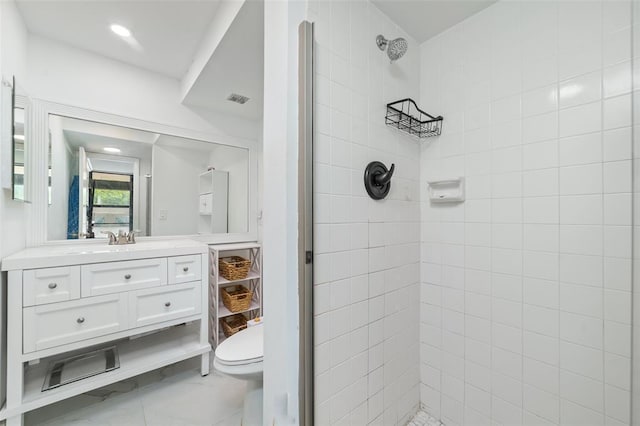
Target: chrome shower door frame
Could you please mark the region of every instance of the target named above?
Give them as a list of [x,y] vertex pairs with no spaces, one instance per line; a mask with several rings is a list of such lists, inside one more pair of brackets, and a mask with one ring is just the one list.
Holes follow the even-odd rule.
[[298,77],[298,181],[298,274],[299,296],[299,336],[300,348],[299,371],[299,395],[300,425],[312,426],[314,422],[314,406],[313,317],[313,24],[304,20],[299,26]]

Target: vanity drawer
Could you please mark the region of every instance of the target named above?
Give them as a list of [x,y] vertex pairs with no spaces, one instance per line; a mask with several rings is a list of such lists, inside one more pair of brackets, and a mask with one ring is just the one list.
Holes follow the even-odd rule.
[[201,313],[201,283],[197,283],[178,284],[157,289],[150,289],[133,292],[129,294],[129,302],[130,316],[129,323],[131,328],[139,327],[151,324],[194,315]]
[[190,255],[188,256],[184,256],[172,257],[168,259],[168,280],[169,284],[174,284],[201,280],[201,255]]
[[23,344],[24,353],[32,352],[121,331],[127,329],[127,296],[116,294],[38,306],[23,308]]
[[121,292],[159,286],[167,284],[167,262],[166,258],[155,258],[151,259],[84,265],[81,268],[81,293],[82,297],[86,297]]
[[27,270],[23,271],[23,306],[31,306],[66,301],[80,298],[80,266],[50,268]]

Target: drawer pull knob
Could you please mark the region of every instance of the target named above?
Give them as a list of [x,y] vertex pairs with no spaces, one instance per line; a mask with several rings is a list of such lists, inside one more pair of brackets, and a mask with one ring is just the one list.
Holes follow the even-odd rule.
[[48,286],[49,289],[55,289],[57,287],[57,283],[49,283]]
[[184,267],[183,270],[184,272],[188,272],[189,271],[189,267]]
[[171,302],[165,302],[165,307],[170,307],[171,306]]
[[81,324],[84,323],[85,319],[84,317],[80,317],[77,319],[77,323]]
[[123,277],[128,280],[129,279],[131,278],[131,274],[127,274]]

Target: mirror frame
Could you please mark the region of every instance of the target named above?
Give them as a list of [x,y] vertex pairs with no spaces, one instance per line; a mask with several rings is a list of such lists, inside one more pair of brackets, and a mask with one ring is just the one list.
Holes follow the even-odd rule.
[[[31,247],[43,245],[65,244],[106,244],[103,239],[48,240],[47,217],[48,205],[47,184],[49,129],[49,115],[58,115],[83,120],[90,121],[200,141],[247,149],[249,154],[248,175],[249,186],[248,197],[248,231],[243,233],[209,234],[175,235],[140,237],[138,241],[154,241],[170,239],[193,239],[209,244],[231,243],[257,241],[258,235],[258,141],[226,135],[222,136],[216,134],[170,126],[138,119],[40,100],[31,101],[31,111],[26,116],[25,131],[28,127],[32,142],[28,157],[32,166],[24,175],[29,175],[32,198],[28,224],[27,246]],[[221,142],[221,137],[227,141]]]

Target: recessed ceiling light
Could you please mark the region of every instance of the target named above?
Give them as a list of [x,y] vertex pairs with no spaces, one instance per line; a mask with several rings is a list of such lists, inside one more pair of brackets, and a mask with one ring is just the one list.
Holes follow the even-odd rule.
[[113,153],[120,153],[121,151],[120,149],[112,147],[105,147],[102,149],[106,152]]
[[118,35],[122,37],[130,37],[131,35],[131,31],[127,28],[121,25],[117,24],[112,24],[110,27],[111,31]]

